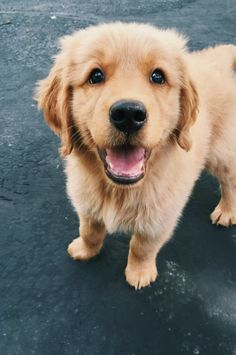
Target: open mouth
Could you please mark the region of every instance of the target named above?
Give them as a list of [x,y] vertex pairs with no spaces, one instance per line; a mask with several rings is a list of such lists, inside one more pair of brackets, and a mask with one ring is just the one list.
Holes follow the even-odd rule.
[[146,168],[146,161],[150,155],[149,151],[141,147],[125,145],[110,149],[98,150],[100,157],[104,163],[105,171],[108,177],[113,181],[120,184],[133,184],[137,182],[143,178],[145,174]]

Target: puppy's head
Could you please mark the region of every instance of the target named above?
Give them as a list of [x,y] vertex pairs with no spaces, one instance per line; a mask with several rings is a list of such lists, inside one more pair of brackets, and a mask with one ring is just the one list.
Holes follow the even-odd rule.
[[47,78],[39,82],[36,95],[39,107],[43,109],[45,117],[50,127],[60,135],[62,143],[62,155],[69,155],[73,149],[84,154],[88,152],[92,153],[106,176],[114,183],[121,185],[134,185],[145,176],[148,161],[154,149],[166,143],[170,138],[174,136],[178,144],[187,151],[191,148],[190,127],[195,121],[198,101],[196,91],[190,79],[184,58],[185,44],[185,39],[172,30],[159,30],[148,25],[115,23],[102,25],[82,30],[61,40],[61,51],[57,56],[53,67]]

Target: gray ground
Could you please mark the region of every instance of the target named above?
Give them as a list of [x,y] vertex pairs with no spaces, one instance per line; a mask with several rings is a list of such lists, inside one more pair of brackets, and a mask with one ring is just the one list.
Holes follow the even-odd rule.
[[217,228],[211,225],[208,216],[220,197],[217,182],[205,173],[197,185],[173,240],[161,251],[158,262],[161,277],[155,285],[136,293],[125,283],[123,275],[127,254],[129,236],[119,235],[109,237],[100,256],[87,264],[73,262],[66,254],[67,243],[77,234],[77,219],[66,197],[64,183],[63,166],[57,151],[59,142],[46,126],[32,99],[32,92],[36,81],[46,75],[52,63],[51,57],[56,53],[58,37],[90,24],[114,20],[147,22],[166,27],[175,27],[190,36],[190,49],[198,49],[218,43],[236,43],[236,0],[217,1],[189,0],[140,0],[64,1],[0,0],[0,100],[1,104],[0,123],[0,276],[0,355],[30,355],[114,354],[137,355],[153,354],[170,355],[186,354],[221,355],[236,355],[236,229]]

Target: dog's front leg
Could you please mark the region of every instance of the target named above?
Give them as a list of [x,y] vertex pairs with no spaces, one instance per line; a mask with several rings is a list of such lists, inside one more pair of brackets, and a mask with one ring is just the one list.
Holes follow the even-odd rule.
[[168,238],[151,238],[137,235],[133,235],[130,242],[130,246],[127,266],[125,270],[125,274],[127,282],[136,289],[136,290],[149,285],[150,283],[155,281],[158,275],[156,264],[156,257],[158,252]]
[[87,260],[93,257],[99,253],[102,247],[105,235],[105,227],[103,223],[95,221],[91,217],[85,216],[80,216],[80,236],[71,242],[68,247],[68,252],[73,259],[80,260]]

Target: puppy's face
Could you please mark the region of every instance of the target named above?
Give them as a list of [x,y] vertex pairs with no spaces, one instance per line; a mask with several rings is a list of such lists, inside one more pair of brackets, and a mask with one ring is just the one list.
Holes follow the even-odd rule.
[[197,98],[196,92],[189,78],[184,62],[184,39],[172,31],[161,31],[147,25],[127,24],[120,23],[88,28],[62,40],[62,50],[56,59],[54,67],[48,77],[39,84],[38,95],[39,106],[43,108],[48,123],[55,131],[60,133],[66,154],[70,153],[72,148],[80,150],[93,152],[109,180],[120,185],[134,185],[145,176],[149,158],[155,148],[162,145],[175,133],[177,141],[183,149],[189,150],[191,144],[189,134],[189,129],[196,116]]

